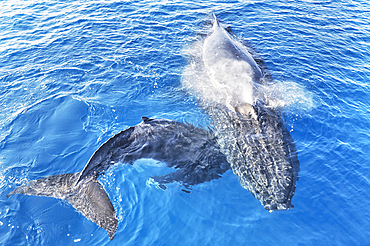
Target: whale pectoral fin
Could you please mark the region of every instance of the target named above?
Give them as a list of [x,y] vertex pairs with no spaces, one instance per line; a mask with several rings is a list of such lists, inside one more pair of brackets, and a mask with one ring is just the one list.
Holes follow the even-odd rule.
[[81,189],[72,196],[65,198],[72,206],[78,210],[87,218],[94,222],[99,226],[106,230],[108,234],[110,240],[112,240],[117,229],[117,224],[118,222],[114,208],[109,198],[101,184],[96,181],[90,181]]
[[75,183],[80,173],[71,173],[65,174],[55,175],[32,181],[26,185],[19,187],[8,194],[7,197],[17,194],[51,197],[60,199],[64,199],[69,202],[72,206],[83,214],[87,218],[94,222],[99,226],[106,230],[110,239],[113,239],[117,228],[117,222],[118,222],[114,208],[110,200],[103,187],[94,179],[85,180],[76,186]]

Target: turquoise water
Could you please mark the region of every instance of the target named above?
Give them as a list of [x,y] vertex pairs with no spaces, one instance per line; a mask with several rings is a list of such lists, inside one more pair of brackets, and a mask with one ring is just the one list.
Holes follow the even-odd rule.
[[[200,2],[182,1],[70,1],[45,3],[41,1],[0,1],[0,8],[0,174],[0,245],[251,245],[370,245],[370,214],[367,206],[370,201],[370,163],[368,159],[370,134],[370,68],[370,5],[365,1],[204,1]],[[184,89],[183,74],[188,64],[189,52],[204,35],[211,19],[210,13],[215,13],[237,36],[253,45],[264,58],[274,80],[280,87],[288,106],[284,110],[289,129],[298,149],[300,164],[300,177],[292,202],[296,207],[288,211],[268,213],[248,191],[241,187],[236,176],[230,170],[220,179],[194,186],[189,194],[182,191],[178,184],[172,184],[164,191],[147,181],[150,176],[167,172],[166,168],[151,160],[142,160],[133,166],[116,166],[100,178],[116,209],[119,221],[116,237],[110,242],[105,231],[74,210],[67,202],[50,198],[21,196],[5,197],[12,189],[34,179],[56,174],[81,171],[94,151],[111,136],[141,121],[140,116],[171,119],[203,126],[208,126],[208,119],[198,107],[196,98]]]

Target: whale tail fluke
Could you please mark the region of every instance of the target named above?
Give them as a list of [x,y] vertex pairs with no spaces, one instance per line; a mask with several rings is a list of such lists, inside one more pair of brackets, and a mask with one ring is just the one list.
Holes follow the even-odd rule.
[[114,237],[115,233],[117,229],[117,224],[118,222],[114,208],[109,198],[101,184],[95,180],[91,180],[86,183],[81,184],[83,187],[75,192],[73,196],[66,197],[66,200],[75,208],[79,211],[87,218],[94,222],[99,226],[106,230],[111,241]]
[[55,175],[32,181],[27,185],[19,187],[8,194],[7,197],[17,194],[40,196],[52,197],[60,199],[64,199],[69,202],[72,206],[83,214],[87,218],[94,222],[99,226],[106,230],[110,239],[112,240],[116,231],[118,222],[114,208],[109,198],[101,184],[94,178],[86,179],[76,185],[75,186],[76,180],[79,176],[79,173],[71,173],[67,174]]

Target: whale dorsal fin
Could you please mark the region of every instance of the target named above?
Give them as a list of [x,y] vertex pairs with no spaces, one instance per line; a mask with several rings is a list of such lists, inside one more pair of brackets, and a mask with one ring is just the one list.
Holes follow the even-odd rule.
[[151,120],[153,120],[149,118],[144,116],[145,117],[141,117],[143,121],[143,122],[147,122]]
[[215,14],[214,13],[212,14],[213,18],[213,28],[217,27],[221,27],[220,26],[219,22]]

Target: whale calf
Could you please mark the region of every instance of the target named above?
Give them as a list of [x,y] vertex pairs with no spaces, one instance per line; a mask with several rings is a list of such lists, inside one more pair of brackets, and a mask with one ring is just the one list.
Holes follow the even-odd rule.
[[97,149],[81,172],[55,175],[33,181],[10,192],[7,196],[18,194],[53,197],[66,200],[86,217],[107,231],[109,239],[113,239],[116,231],[118,222],[115,210],[107,194],[97,179],[101,175],[113,165],[118,163],[131,164],[141,158],[150,158],[158,160],[175,169],[172,173],[162,176],[152,177],[163,189],[167,183],[179,182],[186,186],[190,186],[220,178],[230,167],[242,185],[269,211],[289,209],[293,207],[291,200],[294,194],[298,177],[299,163],[294,141],[286,128],[283,116],[278,109],[271,106],[269,98],[264,96],[263,89],[271,79],[264,62],[250,52],[251,49],[244,45],[232,32],[224,29],[214,15],[212,30],[204,41],[198,65],[204,74],[195,80],[190,80],[186,86],[197,94],[200,106],[211,119],[211,131],[188,124],[164,119],[151,119],[144,116],[142,122],[115,135]]

